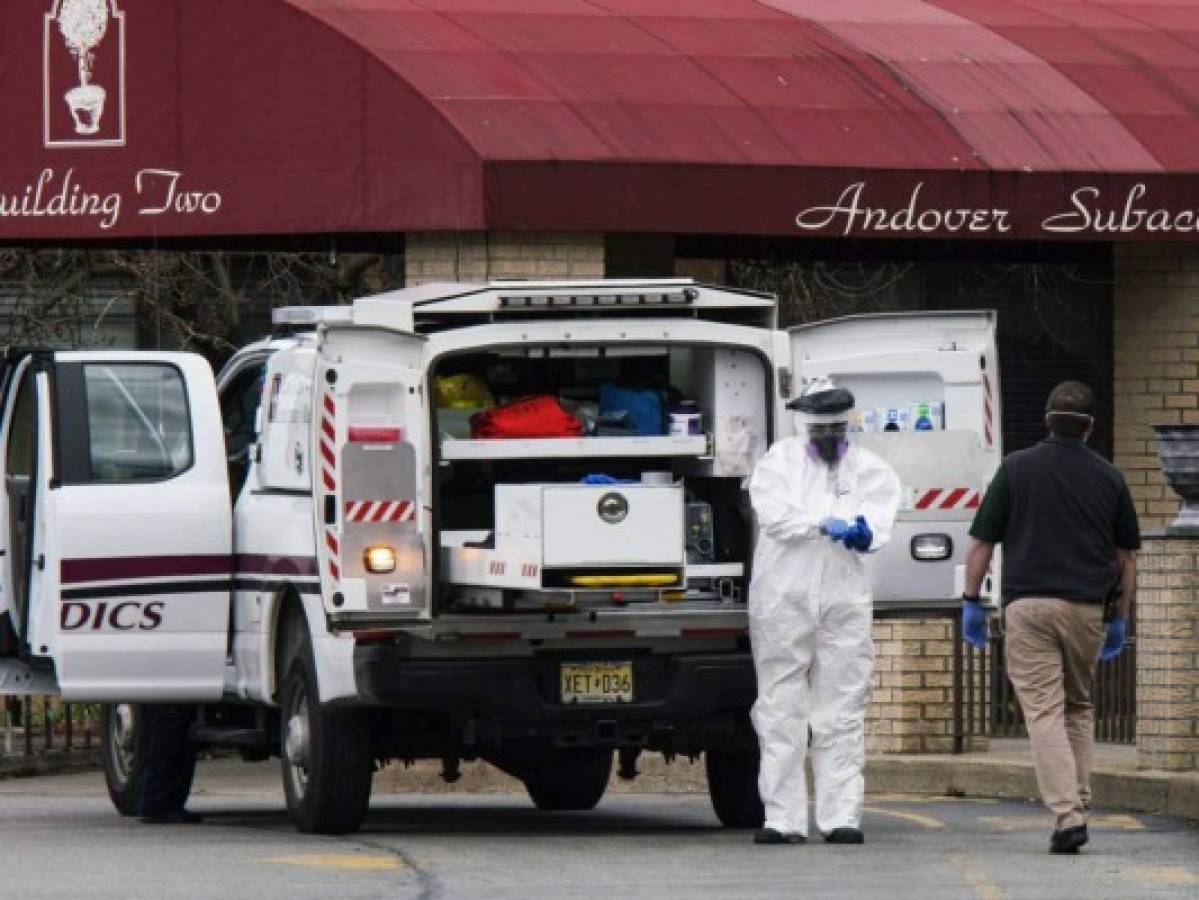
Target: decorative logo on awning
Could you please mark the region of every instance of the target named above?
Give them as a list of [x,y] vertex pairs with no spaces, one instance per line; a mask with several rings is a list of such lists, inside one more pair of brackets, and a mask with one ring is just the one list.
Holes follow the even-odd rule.
[[49,147],[124,146],[126,138],[126,66],[125,13],[117,8],[117,0],[53,0],[50,10],[44,17],[43,52],[43,102],[44,146]]

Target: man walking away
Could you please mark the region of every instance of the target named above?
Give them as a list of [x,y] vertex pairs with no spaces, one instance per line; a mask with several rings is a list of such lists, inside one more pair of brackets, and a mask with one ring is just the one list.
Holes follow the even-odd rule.
[[1135,591],[1135,552],[1140,546],[1139,523],[1122,473],[1085,445],[1093,430],[1094,394],[1086,385],[1071,380],[1058,385],[1049,396],[1045,417],[1051,435],[1039,445],[1006,457],[989,487],[969,532],[974,539],[967,561],[962,627],[965,639],[979,649],[987,642],[987,621],[978,596],[996,544],[1004,545],[1002,592],[1006,668],[1025,716],[1042,801],[1057,816],[1049,852],[1074,853],[1088,841],[1089,781],[1094,735],[1091,689],[1098,658],[1113,660],[1123,649]]

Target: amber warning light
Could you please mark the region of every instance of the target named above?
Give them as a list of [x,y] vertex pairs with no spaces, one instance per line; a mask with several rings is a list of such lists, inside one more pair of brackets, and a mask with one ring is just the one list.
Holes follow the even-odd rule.
[[387,545],[374,545],[367,548],[364,552],[364,566],[369,573],[376,574],[386,574],[395,571],[397,559],[395,549]]

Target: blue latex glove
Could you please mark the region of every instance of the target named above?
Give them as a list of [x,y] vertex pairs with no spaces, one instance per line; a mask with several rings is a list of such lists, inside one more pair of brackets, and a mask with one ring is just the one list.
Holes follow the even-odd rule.
[[624,484],[633,483],[628,479],[617,478],[603,473],[593,473],[584,476],[581,480],[581,483],[589,485],[607,485]]
[[1126,641],[1128,624],[1126,616],[1116,616],[1107,626],[1104,643],[1100,652],[1100,660],[1109,661],[1119,656],[1123,649]]
[[857,515],[853,525],[849,527],[844,536],[843,541],[847,549],[863,553],[868,552],[873,540],[873,533],[863,516]]
[[981,650],[985,648],[988,637],[988,621],[986,612],[977,598],[971,598],[963,597],[962,612],[962,634],[964,640],[976,649]]
[[850,528],[849,523],[842,519],[834,517],[828,517],[821,524],[821,528],[822,532],[834,541],[842,541]]

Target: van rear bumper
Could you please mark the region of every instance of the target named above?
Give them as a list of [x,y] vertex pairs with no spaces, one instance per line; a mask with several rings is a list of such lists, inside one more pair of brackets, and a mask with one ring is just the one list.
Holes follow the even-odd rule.
[[[729,746],[746,742],[746,717],[757,693],[751,654],[743,651],[716,654],[588,653],[540,655],[532,658],[414,659],[405,656],[401,648],[382,645],[360,645],[355,652],[355,672],[360,702],[396,710],[443,714],[479,733],[481,743],[518,738],[552,737],[558,744],[668,747],[684,753],[690,747]],[[588,661],[633,663],[633,701],[628,703],[566,704],[560,698],[560,665]]]

